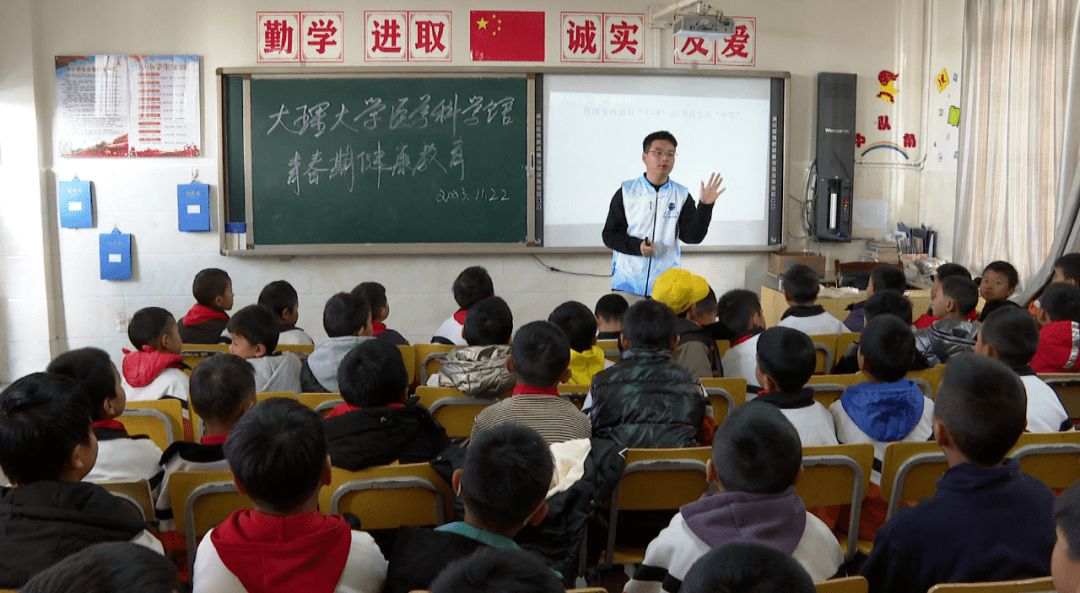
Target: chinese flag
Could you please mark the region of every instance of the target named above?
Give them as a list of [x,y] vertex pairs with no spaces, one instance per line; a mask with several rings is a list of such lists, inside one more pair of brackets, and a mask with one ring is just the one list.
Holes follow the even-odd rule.
[[488,11],[470,11],[471,51],[472,61],[536,61],[543,62],[545,58],[545,12],[486,10]]

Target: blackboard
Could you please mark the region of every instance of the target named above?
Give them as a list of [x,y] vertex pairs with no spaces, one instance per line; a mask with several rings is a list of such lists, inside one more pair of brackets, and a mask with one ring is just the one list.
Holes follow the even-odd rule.
[[355,74],[225,74],[220,72],[223,97],[224,182],[229,222],[247,221],[247,245],[257,250],[259,246],[342,244],[465,243],[525,243],[528,238],[528,196],[533,126],[530,115],[530,78],[526,75],[407,75],[378,76]]

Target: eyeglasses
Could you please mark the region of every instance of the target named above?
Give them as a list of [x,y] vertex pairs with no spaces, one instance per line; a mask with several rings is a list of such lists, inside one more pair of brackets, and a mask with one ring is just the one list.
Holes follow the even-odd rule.
[[676,156],[676,151],[670,151],[652,150],[648,152],[656,158],[662,158],[666,157],[674,159]]

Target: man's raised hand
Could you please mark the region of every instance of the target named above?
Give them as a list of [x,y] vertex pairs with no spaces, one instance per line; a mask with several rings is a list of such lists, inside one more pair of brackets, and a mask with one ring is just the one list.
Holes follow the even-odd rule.
[[711,174],[707,184],[702,181],[700,195],[700,202],[703,204],[714,204],[718,198],[727,188],[721,188],[722,178],[718,172]]

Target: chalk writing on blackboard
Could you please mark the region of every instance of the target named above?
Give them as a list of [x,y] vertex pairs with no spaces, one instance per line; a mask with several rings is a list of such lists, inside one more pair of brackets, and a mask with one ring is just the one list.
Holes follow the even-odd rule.
[[473,190],[466,189],[465,187],[458,187],[456,188],[439,188],[435,197],[436,203],[471,202],[488,202],[509,201],[507,190],[502,188],[498,189],[494,188],[477,188]]
[[449,159],[442,157],[435,143],[424,143],[419,147],[403,143],[389,153],[383,149],[381,140],[376,142],[372,150],[355,152],[351,145],[339,147],[335,153],[326,154],[316,149],[307,159],[296,150],[287,164],[287,175],[286,184],[299,196],[302,182],[317,186],[324,175],[328,181],[340,177],[350,193],[354,191],[357,168],[361,176],[374,174],[377,187],[381,189],[383,177],[412,176],[425,172],[451,174],[452,169],[463,182],[465,178],[465,164],[462,138],[453,140],[448,151]]
[[278,130],[302,136],[309,132],[316,138],[340,128],[360,134],[362,128],[375,131],[384,121],[386,129],[425,129],[433,125],[452,125],[451,134],[456,135],[460,115],[460,123],[465,126],[475,126],[485,124],[511,125],[514,121],[511,115],[514,105],[514,98],[510,96],[494,99],[476,95],[463,99],[456,94],[452,98],[444,98],[431,106],[431,95],[424,94],[410,104],[410,97],[402,97],[386,102],[380,97],[370,97],[362,102],[363,108],[354,116],[348,117],[352,112],[344,102],[337,108],[327,101],[309,105],[298,105],[290,108],[282,102],[277,112],[267,116],[273,122],[267,132],[267,137]]

